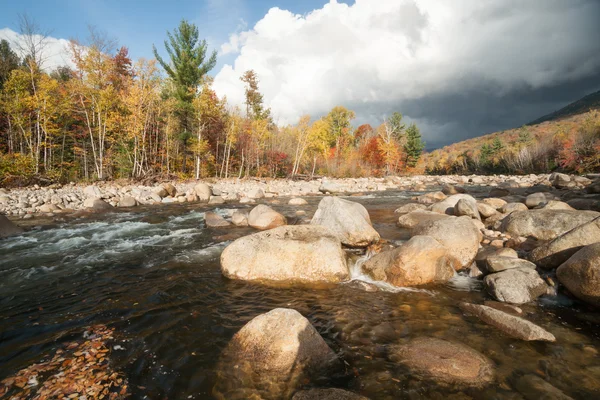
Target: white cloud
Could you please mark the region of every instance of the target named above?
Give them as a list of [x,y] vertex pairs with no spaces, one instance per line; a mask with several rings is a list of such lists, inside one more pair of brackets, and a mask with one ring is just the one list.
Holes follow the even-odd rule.
[[[46,38],[45,45],[42,56],[43,62],[43,68],[48,71],[51,71],[57,67],[67,65],[71,67],[74,67],[69,49],[69,41],[65,39],[55,38],[50,36]],[[12,50],[22,58],[24,54],[20,54],[20,45],[23,45],[23,39],[20,34],[8,28],[2,28],[0,31],[0,40],[5,39],[10,43]]]
[[600,69],[600,43],[595,36],[599,31],[596,18],[600,15],[600,9],[596,1],[523,0],[358,0],[351,6],[333,1],[303,16],[273,7],[251,30],[232,34],[229,41],[221,46],[221,54],[237,53],[234,65],[225,65],[216,76],[214,86],[217,92],[235,104],[243,103],[243,85],[239,78],[247,69],[254,69],[258,74],[266,102],[280,123],[295,123],[300,115],[307,113],[317,117],[339,104],[354,108],[363,120],[362,110],[380,109],[382,115],[407,102],[468,91],[489,92],[491,96],[501,96],[517,90],[542,88],[587,77]]

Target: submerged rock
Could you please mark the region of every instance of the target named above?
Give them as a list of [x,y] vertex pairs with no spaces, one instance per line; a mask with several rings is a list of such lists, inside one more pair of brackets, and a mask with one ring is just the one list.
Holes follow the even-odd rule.
[[286,218],[281,214],[277,212],[270,207],[262,204],[259,204],[251,210],[248,216],[248,225],[256,229],[263,230],[267,230],[275,228],[286,224],[287,222]]
[[547,285],[535,270],[530,268],[518,268],[514,269],[510,269],[485,276],[484,283],[488,292],[499,301],[517,304],[522,304],[527,303],[546,293]]
[[487,357],[468,346],[435,338],[417,338],[405,345],[395,346],[390,349],[392,360],[406,365],[410,370],[411,374],[424,379],[432,380],[439,384],[457,386],[468,386],[481,387],[491,383],[494,379],[493,364]]
[[512,337],[528,341],[544,341],[553,342],[557,339],[553,335],[542,328],[524,319],[484,305],[478,305],[466,303],[459,303],[460,309],[477,317],[486,323],[495,327]]
[[297,388],[314,374],[321,373],[336,365],[338,358],[307,319],[294,309],[278,308],[255,317],[233,336],[223,353],[218,366],[218,380],[213,392],[220,399],[242,399],[251,398],[274,399],[290,398]]
[[370,400],[365,397],[352,392],[349,392],[341,389],[333,388],[328,389],[316,389],[304,390],[297,392],[292,398],[292,400]]
[[353,202],[335,197],[326,197],[321,200],[315,213],[311,221],[311,225],[320,225],[329,228],[339,239],[344,245],[355,247],[365,247],[380,240],[380,236],[372,226],[369,215],[365,207],[358,203]]
[[600,307],[600,242],[583,247],[578,251],[565,262],[559,266],[556,272],[558,280],[576,297],[595,306]]
[[529,254],[529,259],[539,266],[546,268],[555,268],[566,261],[579,250],[585,246],[593,243],[600,242],[600,217],[588,222],[580,225],[547,243],[536,248]]
[[457,259],[463,268],[469,267],[474,260],[478,250],[481,237],[481,233],[469,217],[464,216],[462,217],[452,217],[423,223],[416,226],[411,232],[414,235],[430,236],[447,248],[451,256]]
[[227,221],[220,215],[216,213],[211,211],[207,211],[204,218],[205,220],[206,226],[210,228],[216,228],[227,227],[231,226],[231,223]]
[[225,248],[221,256],[221,270],[225,276],[233,279],[267,281],[277,281],[307,283],[335,283],[349,280],[349,273],[344,252],[338,238],[326,227],[314,225],[296,225],[281,227],[239,238]]
[[523,395],[526,400],[573,400],[573,399],[560,390],[536,375],[529,374],[518,378],[515,385],[517,390]]
[[381,252],[370,259],[362,266],[363,270],[374,279],[381,280],[400,287],[421,285],[437,281],[442,282],[447,281],[455,275],[455,269],[461,267],[460,262],[450,255],[448,250],[433,238],[426,236],[414,236],[410,240],[394,250]]
[[588,222],[600,216],[600,213],[592,211],[555,210],[537,209],[539,210],[517,211],[512,213],[503,220],[502,229],[513,236],[533,237],[540,240],[551,240],[567,232],[580,225]]
[[4,215],[0,214],[0,238],[3,238],[11,236],[20,234],[24,232],[23,228],[20,227],[15,224]]

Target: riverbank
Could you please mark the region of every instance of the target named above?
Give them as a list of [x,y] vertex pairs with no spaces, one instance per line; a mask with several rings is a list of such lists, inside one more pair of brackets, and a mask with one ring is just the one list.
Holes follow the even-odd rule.
[[[238,179],[195,181],[168,181],[152,186],[133,183],[101,182],[92,185],[72,184],[43,187],[36,186],[9,190],[0,188],[0,212],[14,219],[30,219],[38,216],[51,217],[57,214],[73,212],[79,210],[105,210],[114,207],[132,207],[143,205],[198,202],[216,204],[237,202],[244,203],[252,203],[259,199],[287,196],[308,196],[326,193],[337,194],[352,194],[391,190],[418,192],[437,190],[445,185],[478,186],[482,188],[499,189],[493,196],[498,197],[509,195],[511,190],[527,188],[536,186],[554,188],[577,193],[577,196],[585,198],[588,194],[583,191],[589,186],[593,186],[593,180],[585,176],[578,176],[559,174],[522,175],[518,176],[499,175],[491,176],[469,175],[421,176],[374,178],[318,179],[310,181],[296,181],[284,179]],[[597,194],[600,190],[593,189],[590,194]]]

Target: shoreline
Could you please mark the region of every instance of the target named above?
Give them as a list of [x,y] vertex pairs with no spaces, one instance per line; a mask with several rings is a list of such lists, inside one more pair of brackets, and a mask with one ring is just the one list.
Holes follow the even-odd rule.
[[[151,186],[126,182],[100,182],[93,184],[79,184],[53,185],[46,187],[34,186],[9,189],[0,188],[0,212],[13,220],[28,219],[41,216],[47,217],[84,210],[93,211],[108,210],[114,207],[127,208],[143,205],[178,203],[203,203],[212,204],[235,203],[247,204],[263,198],[298,197],[325,194],[351,194],[392,190],[422,192],[434,190],[445,185],[473,186],[503,189],[508,193],[510,189],[529,188],[535,186],[572,190],[583,189],[593,182],[584,176],[557,174],[558,173],[533,175],[419,175],[403,177],[393,176],[382,178],[341,178],[337,179],[321,178],[310,181],[264,178],[205,180],[167,181]],[[556,185],[557,176],[567,183]],[[501,197],[501,189],[496,197]]]

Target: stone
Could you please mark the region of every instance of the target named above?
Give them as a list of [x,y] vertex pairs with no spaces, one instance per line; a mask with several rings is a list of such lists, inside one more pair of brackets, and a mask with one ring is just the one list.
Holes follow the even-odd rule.
[[455,276],[455,269],[460,269],[461,265],[455,258],[450,255],[448,250],[433,238],[426,236],[415,236],[397,248],[390,251],[384,251],[377,254],[364,263],[362,267],[363,271],[374,279],[384,281],[399,287],[423,285],[433,282],[444,282]]
[[177,191],[177,190],[173,184],[169,183],[163,183],[162,186],[167,192],[169,196],[176,197]]
[[234,212],[231,217],[232,223],[236,226],[248,226],[248,213],[237,210]]
[[443,200],[447,197],[443,192],[439,191],[437,192],[432,192],[421,195],[416,197],[415,199],[418,203],[423,204],[433,204],[439,201]]
[[574,296],[587,303],[600,307],[600,242],[585,246],[572,255],[569,259],[559,266],[556,272],[559,282],[563,284]]
[[11,236],[20,234],[24,232],[23,228],[20,227],[15,224],[4,215],[0,214],[0,239],[5,238]]
[[323,180],[318,190],[322,193],[340,194],[344,192],[343,191],[341,187],[337,184],[333,182],[325,180]]
[[281,226],[286,224],[287,222],[286,218],[281,214],[277,212],[270,207],[262,204],[259,204],[251,210],[248,216],[248,225],[256,229],[263,230],[267,230]]
[[535,270],[530,268],[518,268],[514,269],[510,269],[488,275],[484,279],[484,284],[489,294],[499,301],[517,304],[522,304],[527,303],[546,293],[547,285]]
[[206,203],[209,201],[211,196],[212,196],[212,192],[211,187],[204,183],[197,183],[194,187],[194,192],[198,199],[198,201]]
[[600,217],[578,226],[571,230],[536,248],[530,253],[528,258],[537,265],[544,268],[555,268],[568,260],[569,258],[583,247],[600,241]]
[[504,303],[491,300],[485,300],[484,305],[510,314],[521,315],[524,311],[519,307],[508,303]]
[[450,218],[450,216],[443,214],[436,213],[431,211],[419,210],[415,211],[412,211],[406,214],[400,216],[397,222],[397,225],[402,228],[410,229],[414,228],[418,225],[430,221],[434,221],[443,219]]
[[535,264],[531,262],[526,260],[513,257],[510,257],[494,255],[489,257],[485,259],[484,264],[484,268],[487,273],[493,273],[503,271],[508,269],[521,268],[531,268],[535,270],[536,266]]
[[220,196],[210,196],[208,203],[209,204],[224,204],[225,202],[225,200]]
[[333,388],[328,389],[317,389],[303,390],[295,393],[291,400],[370,400],[365,397],[352,392],[349,392],[341,389]]
[[49,203],[48,203],[41,205],[39,208],[39,212],[44,213],[51,213],[60,210],[56,205]]
[[217,369],[218,380],[214,390],[223,399],[242,398],[265,399],[289,399],[296,390],[314,375],[320,375],[340,364],[337,357],[309,321],[294,309],[276,308],[251,320],[234,335],[221,356]]
[[571,230],[580,225],[588,222],[595,218],[599,217],[600,213],[591,211],[553,210],[535,210],[519,211],[510,214],[502,221],[502,230],[508,233],[512,236],[532,237],[539,240],[551,240]]
[[567,188],[576,187],[576,182],[572,181],[570,176],[562,173],[559,173],[555,172],[550,175],[549,179],[553,186],[560,189]]
[[518,378],[515,385],[516,389],[521,393],[526,400],[573,400],[573,398],[568,396],[563,392],[538,376],[529,374]]
[[481,220],[480,214],[476,203],[472,201],[464,199],[460,199],[454,207],[454,214],[457,216],[467,216],[477,220]]
[[289,200],[288,204],[291,205],[298,206],[307,205],[308,203],[307,201],[301,198],[293,198]]
[[554,335],[542,328],[524,319],[484,305],[478,305],[467,303],[460,303],[459,308],[464,311],[475,316],[484,322],[499,329],[508,335],[515,338],[527,341],[540,341],[555,342],[556,339]]
[[338,237],[325,227],[316,225],[295,225],[291,226],[283,226],[266,231],[239,238],[225,248],[221,256],[221,270],[225,276],[234,279],[262,281],[270,281],[338,283],[349,279],[349,273],[344,252]]
[[421,211],[426,209],[428,205],[417,203],[409,203],[397,208],[394,212],[394,213],[399,214],[405,214],[409,213],[413,211]]
[[501,207],[500,211],[505,214],[509,214],[516,211],[526,211],[529,209],[528,208],[525,204],[521,203],[508,203]]
[[596,180],[586,187],[586,192],[590,194],[600,194],[600,179],[598,179]]
[[205,214],[204,219],[207,227],[212,228],[217,228],[228,227],[232,225],[231,223],[227,221],[220,215],[214,212],[210,211],[206,211]]
[[487,357],[466,345],[435,338],[423,337],[412,340],[408,344],[390,347],[390,358],[394,361],[406,365],[410,370],[410,374],[426,380],[432,380],[441,385],[467,387],[482,387],[491,383],[494,379],[493,364]]
[[85,208],[91,208],[95,210],[108,210],[113,208],[111,205],[104,201],[100,199],[96,198],[89,198],[84,201],[84,204],[83,204]]
[[485,203],[482,203],[478,202],[477,205],[477,209],[481,217],[486,218],[490,217],[498,213],[498,211],[492,206]]
[[154,193],[162,199],[167,197],[168,196],[168,192],[167,191],[164,187],[160,186],[159,186],[152,189],[153,193]]
[[261,199],[265,197],[265,195],[264,191],[260,188],[253,188],[246,193],[246,197],[250,198],[251,199]]
[[536,209],[557,210],[575,210],[575,208],[574,208],[567,203],[560,201],[554,200],[550,200],[544,204],[537,207],[536,208]]
[[120,198],[118,203],[118,207],[133,207],[137,205],[137,201],[133,197],[129,196],[124,196]]
[[446,195],[451,195],[463,193],[467,193],[465,189],[459,186],[455,186],[450,184],[445,184],[442,189],[442,192]]
[[529,208],[533,208],[546,204],[549,200],[553,200],[555,196],[553,196],[548,193],[540,192],[536,192],[538,193],[533,193],[527,196],[525,201],[525,205]]
[[567,204],[575,209],[580,210],[585,210],[600,211],[600,200],[596,199],[588,198],[576,198],[567,201]]
[[482,200],[483,203],[495,208],[497,210],[501,209],[507,202],[504,200],[499,198],[489,197],[491,198],[486,198]]
[[380,240],[379,233],[372,227],[369,215],[365,207],[358,203],[346,200],[336,197],[324,197],[319,203],[318,207],[311,221],[311,225],[321,225],[330,229],[338,238],[345,245],[353,247],[365,247]]
[[83,191],[84,196],[90,198],[100,198],[101,196],[101,192],[99,188],[97,186],[93,185],[89,185],[84,188]]
[[474,260],[478,250],[482,234],[473,223],[470,217],[448,217],[435,221],[429,221],[418,225],[411,230],[412,235],[419,235],[430,236],[439,242],[449,250],[450,255],[457,259],[463,268],[469,267]]
[[473,208],[476,209],[476,200],[471,196],[467,194],[457,194],[448,197],[445,199],[437,203],[432,205],[431,211],[436,212],[442,214],[455,215],[454,208],[460,200],[464,200],[472,204]]

